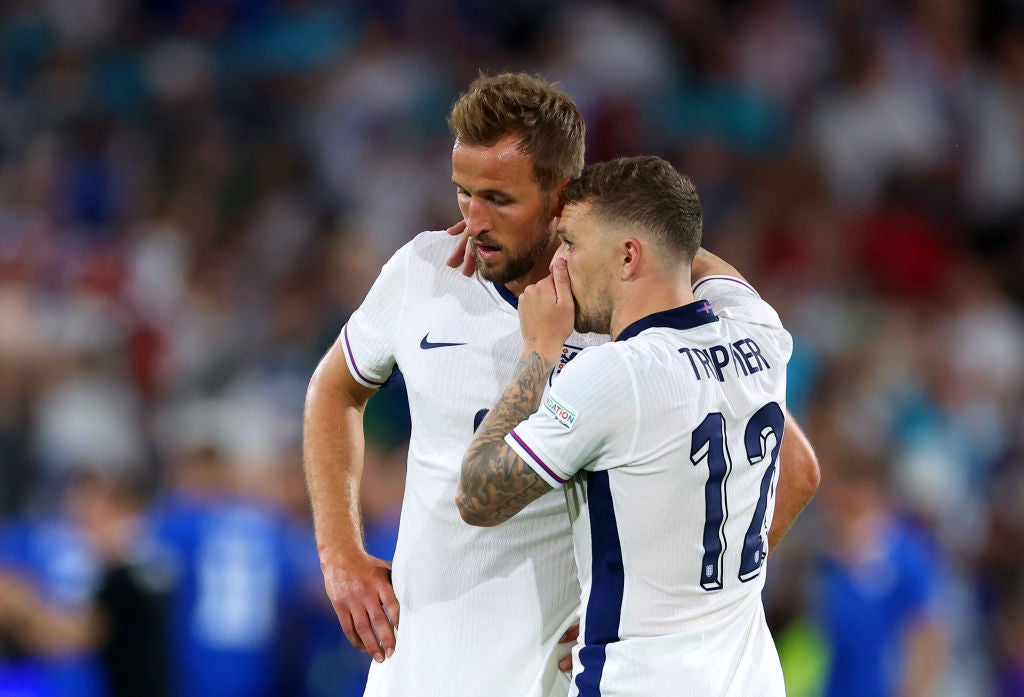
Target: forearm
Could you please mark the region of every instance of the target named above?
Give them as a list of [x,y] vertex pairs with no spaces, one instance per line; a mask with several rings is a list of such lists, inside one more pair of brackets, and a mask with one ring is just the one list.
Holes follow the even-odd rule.
[[312,377],[307,395],[304,419],[303,461],[319,551],[322,559],[363,551],[361,516],[359,508],[359,493],[365,446],[362,420],[364,403],[358,403],[330,380],[322,365]]
[[483,420],[464,458],[457,504],[464,520],[470,524],[486,526],[494,525],[510,518],[551,487],[531,473],[520,458],[504,441],[505,436],[538,409],[547,378],[555,363],[534,351],[522,355],[516,367],[514,376],[494,407]]
[[813,496],[820,482],[820,472],[817,458],[809,441],[798,424],[787,410],[786,415],[786,428],[779,459],[780,474],[776,494],[775,510],[768,536],[770,553],[774,550],[797,517]]
[[92,607],[69,609],[53,607],[44,601],[27,581],[11,577],[5,577],[0,585],[5,596],[5,606],[3,616],[3,627],[23,650],[40,655],[57,655],[80,652],[94,648],[98,643],[101,630],[99,615]]
[[723,275],[743,278],[736,268],[724,260],[701,247],[697,252],[693,259],[691,267],[691,283],[695,284],[700,280],[708,276]]
[[943,669],[949,650],[949,640],[948,631],[933,619],[922,619],[907,631],[907,646],[905,668],[901,693],[901,697],[929,697],[937,693],[937,687],[943,675]]

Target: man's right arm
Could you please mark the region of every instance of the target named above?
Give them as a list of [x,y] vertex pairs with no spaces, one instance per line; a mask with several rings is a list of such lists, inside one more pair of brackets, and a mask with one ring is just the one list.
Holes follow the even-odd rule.
[[364,455],[363,413],[366,403],[375,390],[362,385],[351,376],[340,338],[324,356],[313,375],[307,390],[304,419],[303,457],[306,479],[314,518],[317,544],[327,592],[347,638],[357,649],[367,651],[380,663],[393,652],[396,640],[394,629],[399,623],[399,605],[390,581],[390,564],[367,554],[363,541],[359,494]]

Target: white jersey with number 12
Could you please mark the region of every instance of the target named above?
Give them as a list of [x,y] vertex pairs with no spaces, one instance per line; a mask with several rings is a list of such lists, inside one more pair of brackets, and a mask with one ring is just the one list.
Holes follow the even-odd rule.
[[575,652],[571,695],[635,697],[674,694],[708,697],[782,697],[784,690],[781,668],[760,601],[784,425],[786,367],[793,346],[775,311],[742,279],[711,276],[695,285],[696,303],[645,317],[626,328],[615,342],[584,350],[554,382],[537,413],[510,433],[505,441],[553,487],[567,486],[583,603],[580,645]]

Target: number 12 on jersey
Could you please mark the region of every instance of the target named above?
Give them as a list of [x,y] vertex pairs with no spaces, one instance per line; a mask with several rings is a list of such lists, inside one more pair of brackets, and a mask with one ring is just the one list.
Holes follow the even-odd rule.
[[[703,531],[703,553],[700,581],[700,586],[709,592],[723,588],[722,562],[727,545],[725,537],[725,524],[728,517],[727,484],[733,465],[726,436],[727,431],[725,418],[720,412],[709,413],[693,432],[691,444],[691,460],[695,467],[706,461],[709,474],[704,490],[705,498],[705,521]],[[785,419],[781,407],[774,401],[760,408],[747,422],[744,432],[744,447],[749,467],[762,464],[767,456],[768,465],[761,479],[759,496],[753,516],[744,536],[738,577],[743,583],[758,576],[765,557],[767,543],[764,525],[770,497],[774,497],[773,481],[784,431]]]

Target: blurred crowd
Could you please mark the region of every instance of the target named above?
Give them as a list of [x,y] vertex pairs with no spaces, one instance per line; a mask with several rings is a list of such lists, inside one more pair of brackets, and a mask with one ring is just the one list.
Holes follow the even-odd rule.
[[[663,155],[694,179],[705,207],[705,246],[735,264],[776,307],[796,340],[789,380],[789,407],[806,427],[821,459],[823,489],[772,559],[765,600],[793,696],[895,695],[1024,696],[1024,4],[1017,0],[637,0],[633,2],[485,0],[8,0],[0,4],[0,694],[116,695],[126,665],[162,678],[142,695],[359,695],[367,658],[347,647],[323,591],[301,472],[301,413],[306,384],[317,362],[391,253],[420,230],[445,228],[459,219],[450,173],[449,105],[479,71],[524,70],[557,80],[576,99],[588,123],[587,162],[643,153]],[[408,416],[400,380],[370,401],[363,504],[371,553],[390,555],[403,491]],[[125,661],[123,646],[155,650]]]

